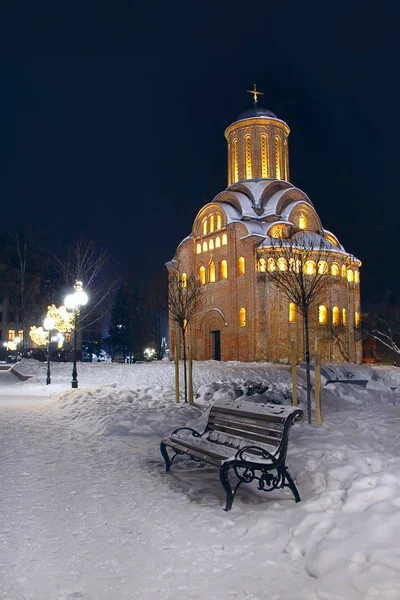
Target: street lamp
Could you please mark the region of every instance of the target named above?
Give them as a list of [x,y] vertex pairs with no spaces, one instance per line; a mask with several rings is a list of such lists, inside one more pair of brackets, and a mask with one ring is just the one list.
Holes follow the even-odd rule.
[[66,308],[74,313],[74,329],[73,352],[73,365],[71,387],[74,388],[78,388],[77,372],[76,361],[76,343],[77,339],[76,334],[77,316],[79,313],[81,307],[87,304],[88,300],[88,296],[83,290],[82,281],[76,281],[74,288],[75,292],[73,294],[67,295],[64,301]]
[[51,384],[50,362],[51,340],[51,331],[54,329],[55,321],[52,317],[46,317],[44,320],[44,327],[48,332],[48,339],[47,362],[47,368],[46,385]]

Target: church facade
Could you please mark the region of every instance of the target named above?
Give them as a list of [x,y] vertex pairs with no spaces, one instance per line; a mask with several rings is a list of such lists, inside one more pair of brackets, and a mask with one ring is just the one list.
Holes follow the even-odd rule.
[[[302,359],[304,323],[301,314],[279,289],[262,281],[260,273],[279,268],[276,239],[295,240],[297,235],[307,233],[317,246],[322,243],[329,257],[324,294],[310,310],[310,337],[312,354],[316,339],[322,360],[332,362],[362,362],[360,327],[360,261],[344,249],[335,235],[324,228],[311,200],[289,181],[288,125],[269,110],[259,107],[255,96],[254,106],[242,114],[225,131],[228,148],[228,187],[201,209],[195,218],[191,234],[180,243],[173,259],[167,265],[169,272],[185,279],[194,274],[204,286],[204,297],[201,308],[188,326],[185,342],[190,347],[193,358],[198,360],[261,361],[288,362],[292,340],[296,343],[298,359]],[[170,349],[174,349],[177,339],[176,325],[170,322]],[[321,268],[320,264],[311,265],[310,277]]]

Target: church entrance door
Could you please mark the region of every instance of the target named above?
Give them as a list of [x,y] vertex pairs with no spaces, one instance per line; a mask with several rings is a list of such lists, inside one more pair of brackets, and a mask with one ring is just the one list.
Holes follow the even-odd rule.
[[212,359],[215,360],[220,361],[221,359],[221,345],[220,334],[220,330],[213,330],[215,331],[211,331],[212,341]]

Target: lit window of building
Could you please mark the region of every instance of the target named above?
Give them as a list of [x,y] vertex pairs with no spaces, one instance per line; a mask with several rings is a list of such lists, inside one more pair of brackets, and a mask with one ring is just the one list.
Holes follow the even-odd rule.
[[276,136],[275,139],[275,152],[276,172],[276,179],[282,179],[281,174],[281,153],[280,140],[278,136]]
[[221,241],[219,236],[218,235],[215,241],[215,247],[218,248],[221,246]]
[[203,244],[203,252],[207,252],[208,250],[208,245],[206,241],[204,241]]
[[296,321],[296,306],[292,301],[289,305],[289,322],[291,323],[295,323]]
[[215,265],[214,261],[211,261],[209,264],[209,281],[210,283],[214,283],[215,281]]
[[332,309],[332,324],[335,325],[340,325],[340,311],[338,306],[334,306]]
[[222,237],[222,246],[223,246],[227,245],[228,241],[227,243],[227,234],[223,234]]
[[269,176],[268,162],[267,143],[267,137],[265,134],[261,134],[260,138],[261,160],[261,174],[262,178],[268,178]]
[[326,306],[324,305],[320,305],[319,308],[319,323],[322,324],[327,324],[328,322],[328,311]]
[[15,330],[10,329],[9,331],[8,329],[8,340],[10,341],[14,341],[15,337]]
[[347,277],[347,274],[346,265],[342,265],[341,273],[343,278]]
[[212,214],[209,219],[209,229],[210,233],[214,232],[214,215]]
[[252,176],[252,170],[251,149],[251,138],[249,135],[245,137],[245,151],[246,173],[246,178],[251,180]]
[[239,311],[239,326],[243,327],[246,326],[246,312],[245,308],[241,307]]
[[303,230],[307,228],[307,222],[306,218],[302,213],[299,217],[298,222],[298,228]]
[[316,265],[314,261],[313,260],[309,260],[305,262],[305,274],[308,275],[314,275],[316,272]]
[[336,277],[340,275],[340,268],[338,264],[337,263],[333,263],[331,267],[331,274]]
[[210,252],[212,250],[214,250],[214,243],[213,239],[210,239],[209,242],[209,248]]
[[236,137],[233,141],[233,147],[232,145],[233,153],[232,151],[233,167],[233,172],[234,178],[233,183],[235,183],[239,180],[238,169],[238,141]]
[[22,329],[18,330],[18,336],[21,342],[23,341],[23,333],[24,333]]
[[347,272],[347,278],[348,282],[353,282],[354,280],[353,271],[352,269],[348,269]]
[[347,313],[346,308],[343,308],[342,311],[342,322],[345,326],[347,323]]
[[223,259],[220,264],[221,278],[222,280],[226,280],[228,277],[227,261],[224,259]]
[[217,221],[216,228],[218,230],[220,230],[222,226],[222,221],[221,216],[218,212],[216,216]]
[[239,257],[238,262],[238,275],[241,276],[245,274],[245,261],[244,257]]
[[183,272],[181,276],[181,280],[182,288],[186,288],[187,286],[187,274]]
[[207,221],[206,218],[203,222],[203,235],[207,235]]
[[318,273],[320,274],[324,274],[328,273],[328,265],[326,261],[319,261],[318,264]]
[[205,268],[203,265],[199,267],[199,275],[200,283],[201,285],[205,285]]
[[201,254],[201,243],[197,243],[196,248],[196,254]]
[[269,258],[268,261],[268,271],[275,271],[276,269],[276,264],[274,259],[273,258]]
[[360,281],[359,271],[354,271],[354,282],[358,284]]
[[356,311],[355,314],[355,327],[358,328],[360,327],[360,316],[359,312]]
[[258,262],[258,271],[261,272],[266,272],[267,268],[267,263],[265,259],[263,258],[261,258]]
[[278,269],[281,271],[287,271],[287,262],[285,258],[281,257],[280,257],[277,262]]

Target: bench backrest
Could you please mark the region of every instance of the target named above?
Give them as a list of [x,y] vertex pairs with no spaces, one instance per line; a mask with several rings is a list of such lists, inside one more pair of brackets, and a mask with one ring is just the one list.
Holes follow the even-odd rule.
[[242,400],[222,400],[214,403],[210,411],[207,427],[208,431],[214,431],[249,440],[249,446],[268,446],[271,452],[284,461],[286,456],[289,429],[294,420],[300,420],[304,413],[299,409],[294,407],[264,403],[258,403]]

